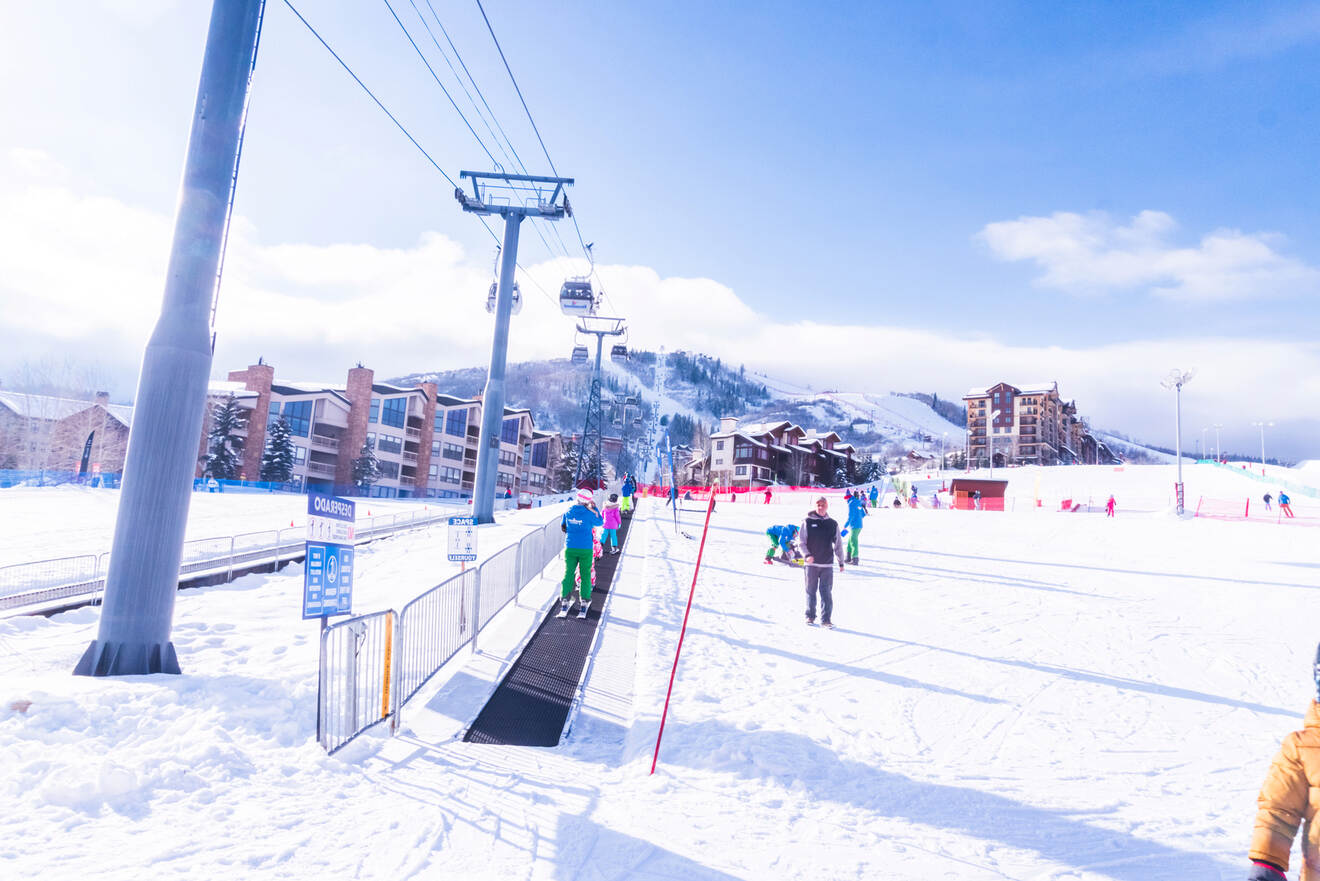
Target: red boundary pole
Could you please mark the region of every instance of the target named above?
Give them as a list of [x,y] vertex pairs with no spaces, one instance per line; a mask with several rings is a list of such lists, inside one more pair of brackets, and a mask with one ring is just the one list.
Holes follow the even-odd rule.
[[687,605],[673,664],[656,744],[653,756],[653,761],[649,774],[654,774],[658,760],[658,755],[673,688],[689,615],[695,592],[695,587],[703,553],[711,514],[714,506],[715,494],[712,488],[704,524]]

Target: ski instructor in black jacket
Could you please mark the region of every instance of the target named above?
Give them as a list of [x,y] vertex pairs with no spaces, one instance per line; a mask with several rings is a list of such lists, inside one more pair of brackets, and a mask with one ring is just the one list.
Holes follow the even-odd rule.
[[844,569],[844,554],[838,523],[828,515],[828,500],[823,495],[815,501],[815,510],[808,513],[799,534],[800,545],[805,555],[806,619],[807,624],[815,624],[816,614],[816,597],[819,590],[821,605],[821,625],[832,629],[831,617],[833,608],[832,592],[833,578],[832,568],[836,561],[841,573]]

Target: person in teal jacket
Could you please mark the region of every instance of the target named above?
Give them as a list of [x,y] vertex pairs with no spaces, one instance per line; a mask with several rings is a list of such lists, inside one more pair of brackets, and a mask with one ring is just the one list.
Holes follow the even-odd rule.
[[577,492],[576,504],[563,515],[561,527],[565,534],[565,552],[566,570],[562,585],[561,611],[567,611],[575,584],[575,571],[579,575],[580,585],[579,589],[582,606],[580,617],[584,617],[591,598],[591,569],[593,561],[594,529],[603,526],[603,517],[596,511],[593,495],[590,490],[582,489]]
[[859,537],[862,527],[863,519],[868,515],[860,493],[849,498],[848,502],[849,514],[846,522],[847,540],[845,562],[854,565],[858,565]]
[[871,508],[875,508],[878,506],[879,498],[879,492],[877,486],[873,485],[870,489],[869,495],[870,505]]

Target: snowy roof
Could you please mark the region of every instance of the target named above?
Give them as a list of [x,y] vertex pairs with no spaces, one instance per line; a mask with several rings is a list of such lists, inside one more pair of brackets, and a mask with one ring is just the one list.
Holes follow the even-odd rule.
[[982,397],[988,394],[989,390],[997,385],[1006,384],[1011,386],[1021,394],[1040,394],[1052,392],[1057,392],[1057,381],[1039,382],[1023,384],[1005,383],[1001,381],[986,386],[974,387],[964,395],[964,399],[971,397]]
[[[10,410],[21,417],[55,421],[61,420],[98,405],[95,400],[75,399],[44,395],[32,395],[18,392],[0,391],[0,405]],[[133,406],[109,404],[104,406],[109,415],[127,427],[131,425]]]

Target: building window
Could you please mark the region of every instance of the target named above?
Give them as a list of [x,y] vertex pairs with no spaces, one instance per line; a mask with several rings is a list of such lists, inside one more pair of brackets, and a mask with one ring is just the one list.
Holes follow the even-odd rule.
[[381,400],[382,399],[373,397],[370,402],[369,415],[369,423],[377,423],[379,420],[379,415]]
[[429,478],[434,481],[438,476],[439,470],[439,466],[436,464],[431,464],[429,467]]
[[534,467],[546,467],[548,460],[548,443],[539,443],[532,446],[531,465]]
[[464,409],[457,409],[448,411],[446,415],[445,433],[449,435],[461,437],[465,435],[468,416],[468,411],[465,407]]
[[507,419],[503,421],[501,432],[501,442],[511,444],[517,444],[519,435],[519,419]]
[[407,398],[397,397],[385,400],[380,420],[382,424],[397,427],[404,427],[406,420],[406,412]]
[[387,479],[397,479],[399,474],[399,467],[398,463],[388,460],[380,460],[380,470],[381,476]]
[[446,467],[441,470],[441,479],[446,482],[453,483],[459,483],[461,480],[461,473],[459,469],[450,467]]
[[503,486],[511,486],[514,481],[513,475],[505,472],[499,472],[497,475],[497,484]]
[[274,423],[278,418],[280,414],[280,402],[273,400],[269,403],[268,409],[267,430],[269,432]]
[[736,458],[752,458],[755,454],[755,448],[749,444],[736,444],[734,452]]
[[464,452],[464,448],[458,445],[449,443],[444,443],[441,455],[446,459],[457,460],[462,460]]
[[300,465],[305,463],[307,459],[307,448],[297,445],[293,445],[294,461],[294,465]]
[[737,466],[735,469],[735,474],[739,476],[745,476],[747,471],[747,466]]
[[724,450],[725,446],[725,441],[721,440],[716,441],[715,449],[720,451]]
[[439,457],[441,450],[441,441],[437,440],[433,440],[431,447],[431,453],[433,457]]
[[402,439],[398,437],[384,434],[380,434],[377,449],[382,452],[397,454],[401,452],[402,448]]
[[312,401],[300,401],[296,402],[286,402],[283,407],[283,416],[288,423],[292,434],[303,437],[309,436],[310,430],[310,421],[312,405]]
[[499,461],[500,465],[515,466],[518,464],[516,452],[501,450],[499,454]]

